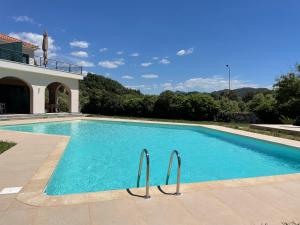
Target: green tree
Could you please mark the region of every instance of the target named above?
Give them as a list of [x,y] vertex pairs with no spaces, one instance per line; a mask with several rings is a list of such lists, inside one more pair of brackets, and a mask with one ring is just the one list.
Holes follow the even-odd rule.
[[252,112],[263,122],[273,123],[278,121],[278,114],[276,108],[276,101],[273,95],[272,94],[268,94],[264,95],[263,93],[260,93],[255,95],[248,105],[249,106],[249,110]]
[[231,100],[227,97],[221,97],[217,102],[217,103],[219,107],[219,111],[217,115],[217,120],[219,121],[223,121],[228,122],[234,120],[234,114],[240,112],[241,110],[239,106],[239,102],[237,101]]
[[217,114],[219,109],[217,104],[213,97],[207,94],[195,93],[194,93],[187,96],[184,102],[183,108],[187,118],[189,119],[196,120],[214,120]]
[[274,88],[275,98],[277,102],[277,107],[280,115],[294,119],[298,116],[300,116],[300,77],[298,74],[294,73],[289,73],[286,75],[284,75],[280,77],[274,85]]

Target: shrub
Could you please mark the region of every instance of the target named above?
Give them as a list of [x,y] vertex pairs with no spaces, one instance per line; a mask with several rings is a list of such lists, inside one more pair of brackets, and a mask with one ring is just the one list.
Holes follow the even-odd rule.
[[300,126],[300,116],[298,116],[295,121],[293,125],[298,126]]

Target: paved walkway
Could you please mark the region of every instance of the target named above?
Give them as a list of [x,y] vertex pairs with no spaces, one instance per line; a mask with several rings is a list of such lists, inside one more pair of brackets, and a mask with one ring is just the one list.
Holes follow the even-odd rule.
[[[300,179],[291,181],[275,181],[269,184],[255,184],[237,187],[221,187],[207,190],[187,192],[180,196],[156,195],[149,200],[131,196],[126,197],[121,199],[74,205],[66,206],[38,207],[27,205],[17,200],[15,194],[0,195],[0,225],[75,225],[118,224],[122,225],[133,224],[141,225],[145,224],[162,225],[206,224],[217,225],[259,225],[267,223],[270,225],[293,221],[300,222]],[[5,187],[24,186],[35,173],[48,156],[57,146],[58,142],[64,141],[67,137],[21,133],[6,131],[0,131],[0,139],[18,142],[16,146],[0,155],[0,190]]]
[[252,128],[264,130],[278,131],[282,131],[286,133],[300,136],[300,126],[289,125],[285,124],[252,124],[250,127]]

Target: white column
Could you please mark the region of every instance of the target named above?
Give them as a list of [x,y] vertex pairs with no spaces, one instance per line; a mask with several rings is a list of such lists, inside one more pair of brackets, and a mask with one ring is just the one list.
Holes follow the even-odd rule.
[[36,114],[45,113],[45,86],[42,86],[32,85],[32,92],[33,90],[32,96],[33,112],[31,113]]
[[77,90],[71,89],[71,104],[70,102],[71,108],[71,113],[78,113],[79,111],[79,91]]

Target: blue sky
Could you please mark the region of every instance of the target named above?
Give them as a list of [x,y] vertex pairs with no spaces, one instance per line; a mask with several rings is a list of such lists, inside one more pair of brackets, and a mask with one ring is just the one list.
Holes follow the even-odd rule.
[[230,64],[232,71],[232,87],[236,88],[248,86],[255,87],[270,87],[280,75],[294,69],[294,65],[300,61],[300,32],[299,28],[300,14],[300,0],[254,0],[250,1],[234,0],[200,0],[190,1],[170,0],[104,1],[60,1],[54,0],[46,4],[47,1],[25,1],[16,0],[11,3],[7,1],[1,3],[0,26],[0,32],[12,35],[37,44],[41,44],[41,35],[45,29],[51,38],[50,57],[84,65],[84,70],[101,74],[117,80],[126,86],[139,89],[145,93],[158,93],[167,89],[189,91],[210,91],[223,89],[228,86],[226,64]]

